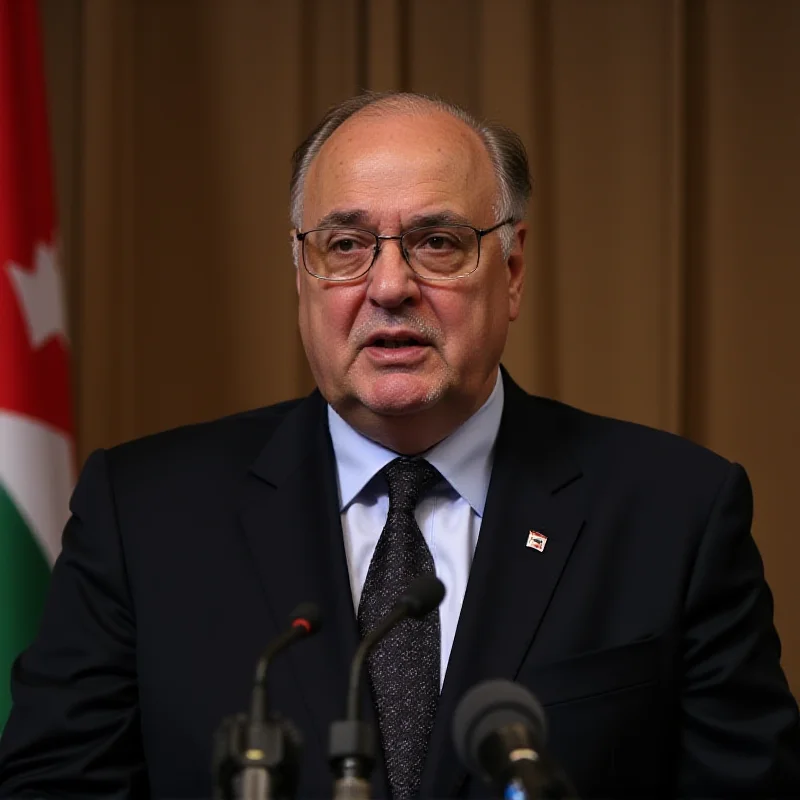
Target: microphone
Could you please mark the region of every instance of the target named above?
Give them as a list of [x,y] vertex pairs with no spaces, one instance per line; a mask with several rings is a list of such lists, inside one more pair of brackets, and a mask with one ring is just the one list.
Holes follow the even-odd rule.
[[257,663],[253,692],[251,700],[251,711],[250,718],[252,722],[257,723],[263,722],[267,714],[267,685],[266,681],[268,669],[275,657],[283,650],[295,641],[318,632],[320,621],[320,615],[318,606],[311,602],[299,604],[290,615],[290,627],[270,642]]
[[240,714],[224,719],[216,734],[214,746],[213,771],[215,779],[215,800],[268,800],[272,798],[292,798],[295,793],[299,769],[301,737],[291,723],[269,713],[267,701],[267,676],[269,667],[276,656],[291,644],[316,632],[319,627],[319,608],[314,603],[303,603],[291,613],[289,628],[271,641],[257,662],[249,715]]
[[394,626],[408,617],[420,619],[437,608],[445,597],[445,588],[442,582],[433,575],[422,575],[413,580],[398,600],[393,608],[361,642],[352,660],[346,705],[346,719],[334,722],[330,727],[329,756],[336,778],[334,785],[334,800],[364,800],[369,797],[369,778],[375,759],[375,740],[372,727],[361,719],[361,694],[360,689],[364,663],[369,653]]
[[440,605],[445,595],[445,588],[442,582],[433,575],[421,575],[412,581],[400,597],[392,610],[362,641],[352,661],[347,701],[347,720],[357,720],[361,717],[360,701],[361,697],[360,684],[364,661],[371,650],[394,626],[407,617],[421,619]]
[[455,712],[453,723],[453,737],[456,750],[463,764],[471,772],[493,786],[499,798],[510,800],[562,800],[576,797],[575,791],[564,773],[544,750],[547,732],[546,718],[542,707],[533,695],[521,685],[505,680],[491,680],[477,684],[463,696]]

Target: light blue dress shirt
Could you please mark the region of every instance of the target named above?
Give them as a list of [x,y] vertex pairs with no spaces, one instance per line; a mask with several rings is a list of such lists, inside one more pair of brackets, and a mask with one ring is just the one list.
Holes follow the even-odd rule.
[[[440,609],[441,631],[441,662],[440,681],[444,680],[481,524],[492,468],[495,442],[502,414],[504,399],[502,379],[498,371],[495,387],[484,405],[454,432],[423,455],[445,478],[419,502],[416,512],[416,519],[432,555],[437,575],[445,585],[446,595]],[[365,437],[352,428],[329,405],[328,420],[336,460],[341,519],[353,601],[356,612],[372,556],[388,515],[388,492],[385,479],[377,473],[399,454]]]

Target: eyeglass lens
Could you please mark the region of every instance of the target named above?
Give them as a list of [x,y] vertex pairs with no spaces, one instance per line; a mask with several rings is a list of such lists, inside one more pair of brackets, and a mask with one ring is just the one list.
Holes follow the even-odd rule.
[[[399,239],[404,255],[414,271],[423,277],[439,278],[463,276],[474,270],[478,261],[479,238],[475,230],[468,226],[450,225],[424,227],[408,231]],[[376,253],[376,248],[381,249],[386,243],[371,232],[352,228],[329,228],[308,231],[304,238],[304,257],[306,266],[312,274],[329,279],[344,279],[359,276],[368,270]]]

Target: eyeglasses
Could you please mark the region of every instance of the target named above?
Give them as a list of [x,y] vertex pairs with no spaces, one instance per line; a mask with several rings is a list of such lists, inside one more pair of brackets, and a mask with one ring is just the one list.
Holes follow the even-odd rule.
[[466,277],[475,271],[479,264],[482,237],[514,222],[511,217],[488,228],[480,229],[464,224],[447,224],[423,226],[408,230],[400,235],[379,235],[367,230],[349,227],[331,227],[314,229],[304,232],[295,232],[296,239],[302,243],[302,256],[304,268],[313,276],[327,281],[350,281],[360,278],[370,270],[379,255],[384,240],[398,240],[405,261],[418,276],[426,280],[450,280]]

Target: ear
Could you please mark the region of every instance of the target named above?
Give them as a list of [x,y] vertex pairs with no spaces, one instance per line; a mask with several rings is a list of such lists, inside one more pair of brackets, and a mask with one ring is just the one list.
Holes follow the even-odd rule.
[[512,247],[506,262],[508,274],[509,310],[509,321],[515,321],[520,312],[525,273],[524,246],[529,226],[525,223],[518,223],[515,229]]

